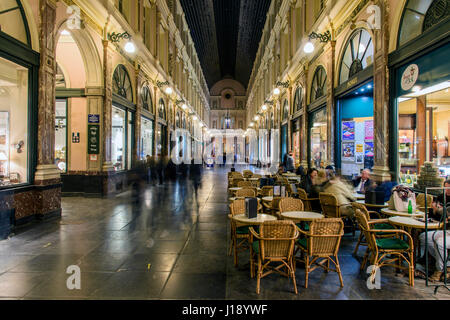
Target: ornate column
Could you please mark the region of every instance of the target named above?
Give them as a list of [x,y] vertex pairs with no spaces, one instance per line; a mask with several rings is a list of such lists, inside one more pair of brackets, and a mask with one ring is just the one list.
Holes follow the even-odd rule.
[[292,120],[291,122],[292,116],[292,89],[293,89],[291,85],[287,90],[288,98],[287,96],[289,106],[289,110],[287,122],[287,152],[289,153],[292,149],[293,148],[292,143]]
[[112,110],[112,50],[110,46],[108,40],[103,40],[103,66],[104,88],[104,93],[102,121],[103,128],[102,141],[103,146],[102,165],[102,171],[106,172],[113,171],[113,166],[111,160],[111,152],[112,122],[111,116]]
[[302,132],[300,134],[302,139],[300,147],[301,151],[301,164],[305,169],[308,168],[307,154],[308,146],[308,121],[307,100],[307,96],[308,92],[307,88],[307,82],[308,68],[306,64],[303,68],[303,75],[301,76],[302,90],[304,91],[303,98],[303,105],[302,107],[304,111],[302,118],[301,129]]
[[389,106],[389,80],[388,67],[389,35],[389,26],[388,22],[389,12],[389,1],[379,1],[378,4],[381,8],[382,22],[381,29],[375,29],[373,38],[374,42],[374,129],[374,156],[373,179],[379,182],[392,180],[389,167]]
[[136,81],[136,108],[135,119],[134,142],[134,146],[132,152],[132,163],[136,163],[141,160],[139,156],[139,151],[142,149],[140,135],[141,137],[141,114],[142,106],[141,91],[144,80],[140,65],[137,65],[135,69]]
[[[60,215],[61,211],[61,201],[60,172],[54,162],[55,138],[55,80],[56,68],[55,51],[56,47],[54,30],[56,15],[56,5],[54,1],[50,0],[39,0],[40,27],[39,33],[40,47],[39,89],[38,96],[38,121],[37,144],[37,164],[34,182],[38,187],[35,194],[36,205],[35,209],[35,213],[41,216],[46,216],[52,214]],[[56,187],[48,187],[54,185]]]
[[[334,89],[335,67],[335,48],[336,42],[335,40],[331,40],[329,45],[326,45],[326,53],[325,53],[327,64],[326,68],[327,76],[327,97],[326,101],[327,119],[327,133],[328,137],[327,144],[327,162],[323,165],[335,165],[334,153],[335,149],[335,108]],[[334,34],[334,30],[331,30],[332,34]]]

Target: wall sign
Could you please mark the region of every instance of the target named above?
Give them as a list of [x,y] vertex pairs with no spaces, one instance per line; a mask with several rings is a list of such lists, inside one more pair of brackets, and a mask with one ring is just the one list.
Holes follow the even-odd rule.
[[72,132],[72,143],[80,143],[80,133],[78,132]]
[[88,125],[88,154],[99,154],[100,146],[100,129],[99,125]]
[[88,117],[88,123],[92,123],[99,124],[100,120],[100,116],[97,114],[89,114]]
[[410,64],[404,71],[401,78],[401,86],[402,90],[407,91],[411,89],[415,84],[417,81],[419,74],[419,68],[417,64]]

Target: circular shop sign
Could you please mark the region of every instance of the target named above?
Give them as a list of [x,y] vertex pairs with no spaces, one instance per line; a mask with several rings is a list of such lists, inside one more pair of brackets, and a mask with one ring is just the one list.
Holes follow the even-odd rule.
[[401,82],[401,86],[402,90],[407,91],[411,89],[415,84],[418,78],[419,74],[419,67],[415,64],[410,64],[405,70],[402,75]]

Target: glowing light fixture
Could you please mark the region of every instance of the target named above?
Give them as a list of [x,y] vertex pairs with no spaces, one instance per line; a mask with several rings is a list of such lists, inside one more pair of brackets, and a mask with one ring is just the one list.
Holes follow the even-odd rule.
[[315,49],[313,43],[310,41],[308,41],[304,47],[304,52],[307,53],[312,53],[314,50]]
[[267,109],[267,107],[264,103],[264,105],[262,105],[261,109],[264,111],[268,110]]
[[165,90],[165,93],[169,95],[173,93],[173,89],[171,87],[167,87]]
[[129,41],[125,44],[124,48],[126,52],[130,53],[134,53],[136,51],[135,44],[134,46],[133,42]]
[[279,95],[280,93],[280,89],[276,88],[275,88],[273,92],[275,96],[276,95]]

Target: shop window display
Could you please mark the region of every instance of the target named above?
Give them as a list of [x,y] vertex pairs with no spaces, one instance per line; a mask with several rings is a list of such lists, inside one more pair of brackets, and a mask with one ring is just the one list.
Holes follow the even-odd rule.
[[312,166],[318,168],[324,168],[327,161],[327,121],[326,108],[324,108],[319,111],[312,113],[311,118],[310,134],[311,160]]
[[0,186],[5,186],[28,182],[28,99],[28,69],[7,60],[0,58]]
[[66,172],[67,168],[67,100],[57,100],[55,107],[55,163],[60,171]]
[[113,116],[112,119],[112,140],[111,157],[113,165],[116,171],[123,170],[125,169],[125,165],[126,133],[126,115],[125,111],[119,108],[113,106],[112,109]]
[[142,161],[143,160],[145,159],[147,155],[152,156],[153,154],[153,121],[142,117],[141,124],[141,151],[140,156]]

